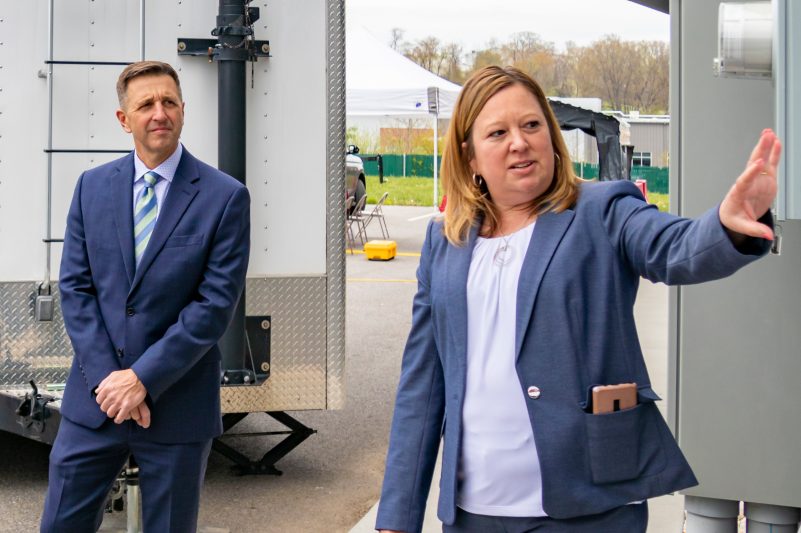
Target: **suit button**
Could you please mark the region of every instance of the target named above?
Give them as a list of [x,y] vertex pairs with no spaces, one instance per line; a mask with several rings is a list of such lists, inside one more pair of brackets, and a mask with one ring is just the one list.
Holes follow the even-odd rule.
[[539,398],[541,394],[541,393],[540,389],[536,386],[529,386],[527,390],[527,393],[530,398],[535,400]]
[[128,307],[126,310],[127,317],[128,316],[133,316],[135,315],[135,311],[133,307]]
[[117,350],[117,354],[120,358],[124,357],[124,350],[122,348],[118,348]]

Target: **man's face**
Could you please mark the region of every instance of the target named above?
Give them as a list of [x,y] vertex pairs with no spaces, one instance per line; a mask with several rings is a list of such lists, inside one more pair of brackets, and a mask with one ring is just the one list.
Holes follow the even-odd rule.
[[132,134],[137,154],[149,168],[153,168],[168,158],[177,147],[184,120],[184,106],[175,81],[168,75],[141,75],[129,81],[124,106],[115,113],[125,131]]

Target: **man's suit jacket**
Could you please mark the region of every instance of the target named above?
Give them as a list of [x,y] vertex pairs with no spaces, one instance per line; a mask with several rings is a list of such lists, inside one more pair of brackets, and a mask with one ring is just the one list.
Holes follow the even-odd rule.
[[152,418],[150,429],[135,428],[143,438],[161,442],[193,442],[212,438],[222,432],[219,398],[221,355],[216,343],[227,327],[244,284],[249,254],[249,194],[241,183],[194,158],[185,148],[139,267],[135,265],[133,239],[133,154],[85,172],[79,179],[68,215],[59,284],[64,319],[75,353],[60,412],[71,421],[92,428],[111,422],[98,406],[92,391],[113,371],[131,368],[146,387]]
[[[637,337],[633,311],[639,277],[671,284],[688,284],[724,277],[768,251],[768,241],[753,240],[736,250],[721,225],[716,208],[693,221],[663,213],[643,202],[640,194],[631,182],[583,183],[576,206],[563,212],[539,216],[520,274],[516,308],[516,368],[533,431],[541,467],[544,509],[550,517],[565,518],[598,513],[618,506],[685,488],[698,483],[658,410]],[[443,235],[441,221],[430,224],[418,268],[419,288],[414,300],[412,327],[404,353],[376,528],[412,532],[421,530],[425,503],[441,437],[444,442],[438,516],[446,525],[454,522],[466,369],[467,319],[466,282],[476,235],[474,227],[465,246],[451,246]],[[632,409],[604,415],[588,414],[588,393],[593,385],[637,382],[639,405]],[[526,394],[530,386],[539,387],[539,394]]]

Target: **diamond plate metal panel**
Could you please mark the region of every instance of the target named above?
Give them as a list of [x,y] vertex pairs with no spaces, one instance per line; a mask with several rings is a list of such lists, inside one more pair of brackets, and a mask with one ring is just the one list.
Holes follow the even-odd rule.
[[326,277],[296,277],[248,279],[246,291],[246,314],[251,315],[271,315],[271,376],[262,386],[239,386],[223,387],[221,394],[223,413],[264,411],[326,409],[327,370],[326,351],[327,328],[326,311]]
[[60,298],[56,287],[53,292],[55,303],[54,320],[49,322],[39,322],[34,319],[34,301],[37,290],[37,282],[0,282],[0,384],[6,389],[29,389],[28,381],[32,379],[41,385],[48,383],[65,383],[72,358],[72,348],[64,327],[60,306]]
[[[247,284],[247,315],[268,314],[272,316],[271,376],[263,386],[226,387],[221,391],[223,412],[256,412],[261,411],[325,409],[329,407],[326,398],[329,378],[326,354],[327,340],[327,279],[322,277],[248,279]],[[28,380],[34,379],[40,385],[65,382],[73,355],[70,342],[64,328],[58,291],[54,287],[55,313],[53,322],[38,322],[34,320],[33,307],[37,284],[33,282],[0,282],[0,385],[6,390],[29,390]]]
[[328,193],[327,264],[328,283],[327,304],[328,311],[327,326],[327,408],[332,409],[341,408],[344,404],[345,338],[345,313],[346,309],[345,276],[345,213],[342,205],[345,194],[345,159],[342,154],[345,143],[346,111],[345,80],[345,0],[329,0],[327,6],[328,103],[327,158]]

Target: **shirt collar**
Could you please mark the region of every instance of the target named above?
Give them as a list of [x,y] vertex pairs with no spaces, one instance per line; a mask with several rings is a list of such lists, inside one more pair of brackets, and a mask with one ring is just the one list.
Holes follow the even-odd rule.
[[182,155],[183,148],[180,142],[175,151],[168,158],[155,168],[149,169],[134,150],[134,164],[135,168],[134,179],[134,183],[142,179],[144,175],[151,170],[155,172],[162,178],[171,182],[175,174]]

